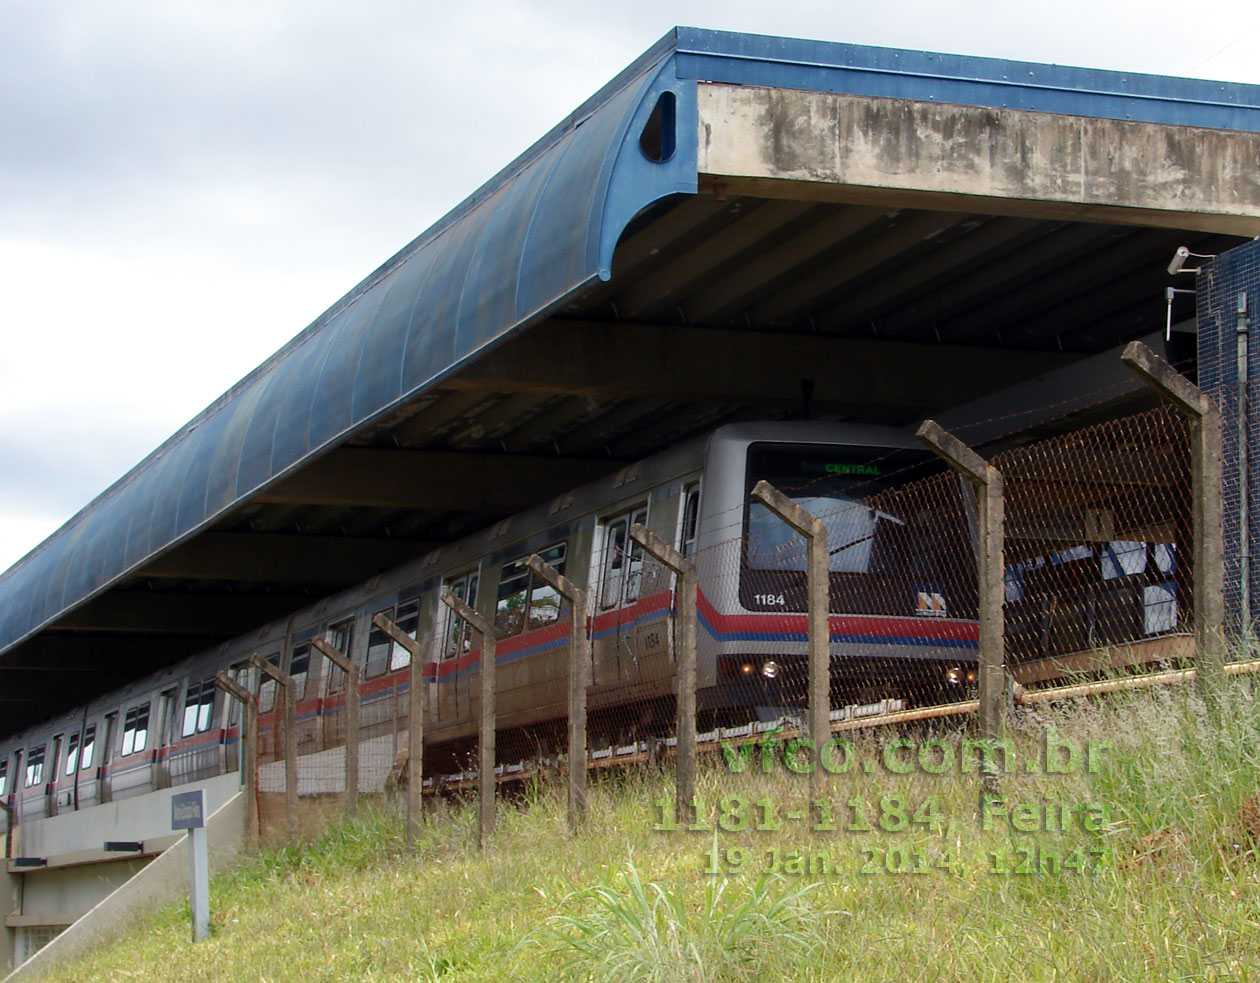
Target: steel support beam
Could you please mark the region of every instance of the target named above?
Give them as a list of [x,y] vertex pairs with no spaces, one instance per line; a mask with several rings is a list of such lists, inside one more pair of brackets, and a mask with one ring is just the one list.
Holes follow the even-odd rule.
[[147,579],[185,579],[265,582],[270,583],[339,583],[361,579],[391,568],[427,552],[439,544],[419,541],[331,536],[209,531],[199,535],[147,564],[135,576]]
[[71,612],[49,627],[50,632],[85,631],[188,634],[230,637],[282,617],[310,600],[305,598],[266,595],[131,591],[112,591]]
[[819,367],[812,404],[821,410],[829,404],[863,403],[873,406],[950,406],[976,398],[978,379],[1007,386],[1066,365],[1077,355],[689,326],[552,319],[511,340],[444,383],[449,388],[578,395],[596,399],[633,398],[694,403],[712,402],[768,408],[799,407],[803,366]]
[[597,479],[616,469],[617,462],[606,459],[581,459],[493,454],[436,452],[352,447],[336,449],[295,474],[253,497],[259,503],[295,503],[344,507],[476,511],[510,513],[521,511],[564,491]]

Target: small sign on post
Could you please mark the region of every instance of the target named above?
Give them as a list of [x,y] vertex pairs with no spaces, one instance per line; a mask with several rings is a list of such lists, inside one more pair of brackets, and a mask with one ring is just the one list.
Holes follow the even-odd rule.
[[190,905],[192,916],[193,942],[201,941],[209,937],[208,853],[205,826],[205,806],[203,789],[173,794],[171,801],[171,830],[186,830],[188,835],[189,870],[190,878]]

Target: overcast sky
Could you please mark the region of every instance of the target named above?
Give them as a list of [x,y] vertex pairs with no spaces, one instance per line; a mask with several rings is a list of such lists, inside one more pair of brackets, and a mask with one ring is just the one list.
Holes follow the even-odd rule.
[[1260,9],[1252,2],[1189,3],[1061,0],[1052,4],[884,0],[880,3],[648,0],[616,6],[586,2],[431,3],[318,0],[2,0],[0,21],[0,571],[8,567],[384,260],[466,196],[675,24],[1260,83]]

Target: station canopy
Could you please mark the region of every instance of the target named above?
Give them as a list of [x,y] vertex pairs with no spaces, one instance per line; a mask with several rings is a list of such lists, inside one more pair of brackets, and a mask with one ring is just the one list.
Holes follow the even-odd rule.
[[[1109,368],[1115,347],[1136,337],[1164,337],[1166,286],[1192,286],[1166,270],[1177,246],[1212,255],[1260,233],[1260,87],[676,28],[460,206],[407,246],[0,578],[0,732],[11,733],[132,679],[307,606],[317,599],[724,422],[807,417],[909,426],[928,414],[961,425],[1058,401],[1065,409],[1134,397]],[[1172,321],[1193,328],[1193,298],[1176,294]],[[1193,359],[1193,333],[1174,356]]]

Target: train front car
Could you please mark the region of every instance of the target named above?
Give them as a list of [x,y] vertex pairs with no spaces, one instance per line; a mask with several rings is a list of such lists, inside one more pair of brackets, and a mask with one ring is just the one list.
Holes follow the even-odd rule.
[[696,559],[701,581],[699,651],[700,703],[718,722],[800,716],[807,692],[807,552],[805,540],[749,495],[757,481],[764,479],[823,522],[828,534],[831,707],[922,705],[963,699],[974,689],[977,639],[977,594],[974,540],[975,501],[966,487],[908,434],[890,428],[818,422],[730,425],[714,433],[709,445]]

